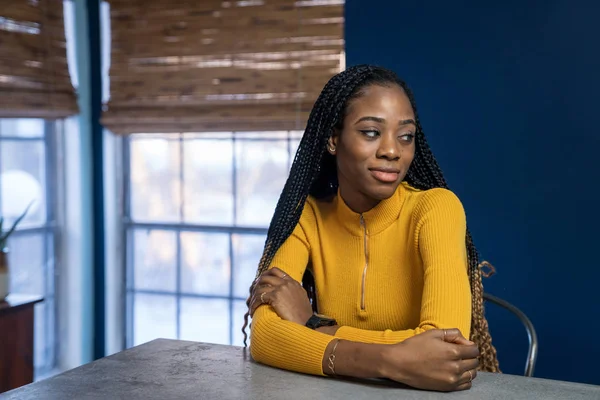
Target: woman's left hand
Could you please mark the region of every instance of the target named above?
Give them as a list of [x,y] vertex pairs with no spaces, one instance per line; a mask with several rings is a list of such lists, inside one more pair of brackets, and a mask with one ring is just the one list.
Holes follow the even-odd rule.
[[263,273],[257,280],[250,297],[249,309],[251,317],[257,308],[265,304],[271,305],[280,318],[303,325],[305,325],[309,318],[314,314],[307,293],[300,283],[290,277],[278,268],[274,267]]

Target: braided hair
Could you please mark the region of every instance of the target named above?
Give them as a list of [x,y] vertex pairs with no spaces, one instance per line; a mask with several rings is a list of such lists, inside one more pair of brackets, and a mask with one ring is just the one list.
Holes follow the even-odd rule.
[[[342,127],[348,104],[354,99],[361,96],[365,88],[372,85],[388,87],[396,85],[403,89],[411,104],[414,112],[416,125],[415,156],[405,178],[408,184],[418,189],[448,188],[443,174],[428,145],[419,120],[413,94],[406,84],[392,71],[379,67],[368,65],[360,65],[349,68],[331,78],[322,91],[315,103],[293,162],[290,173],[278,202],[269,227],[263,253],[257,271],[257,277],[267,270],[274,256],[280,247],[291,234],[299,221],[306,200],[309,195],[319,199],[337,194],[338,182],[335,157],[326,151],[327,142],[334,130]],[[490,372],[500,372],[495,349],[492,344],[487,321],[484,316],[482,274],[480,269],[479,256],[468,229],[465,241],[468,255],[468,272],[472,296],[471,340],[477,344],[481,353],[479,369]],[[307,271],[303,280],[303,284],[316,310],[316,301],[314,281]],[[245,330],[250,315],[246,312],[243,330],[245,345],[247,337]]]

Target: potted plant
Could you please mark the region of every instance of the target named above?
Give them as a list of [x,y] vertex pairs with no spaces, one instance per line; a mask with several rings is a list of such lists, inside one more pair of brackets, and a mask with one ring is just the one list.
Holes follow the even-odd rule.
[[25,216],[33,203],[33,202],[27,206],[25,210],[14,222],[10,229],[6,233],[3,229],[4,221],[4,217],[0,217],[0,302],[4,301],[9,293],[10,278],[8,260],[8,247],[7,242],[9,238],[15,230],[17,226]]

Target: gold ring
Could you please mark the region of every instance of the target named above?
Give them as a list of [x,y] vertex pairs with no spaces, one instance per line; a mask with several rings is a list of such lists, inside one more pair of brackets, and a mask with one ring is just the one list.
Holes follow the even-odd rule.
[[443,334],[444,334],[443,340],[446,341],[446,333],[447,335],[446,330],[443,330]]
[[288,275],[284,273],[282,277],[282,279],[285,279],[287,276]]
[[266,292],[262,292],[264,293],[261,293],[260,299],[262,304],[263,304],[265,303],[264,298],[264,294],[265,296]]
[[473,376],[471,370],[468,370],[470,377],[470,381],[468,382],[472,382],[473,380]]

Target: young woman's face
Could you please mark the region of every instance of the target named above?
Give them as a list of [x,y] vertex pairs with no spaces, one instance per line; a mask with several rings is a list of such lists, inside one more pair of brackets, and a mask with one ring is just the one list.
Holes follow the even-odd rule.
[[414,157],[416,126],[414,112],[407,96],[399,86],[395,85],[386,86],[372,85],[362,89],[362,95],[349,103],[341,132],[335,132],[329,140],[328,151],[336,156],[339,184],[342,195],[349,206],[359,212],[366,211],[382,200],[391,197],[405,177]]

